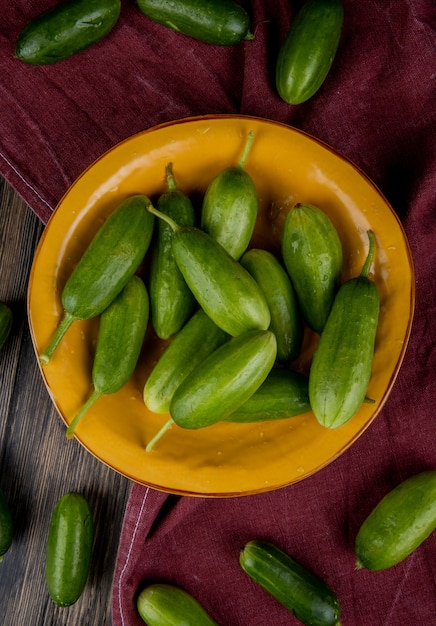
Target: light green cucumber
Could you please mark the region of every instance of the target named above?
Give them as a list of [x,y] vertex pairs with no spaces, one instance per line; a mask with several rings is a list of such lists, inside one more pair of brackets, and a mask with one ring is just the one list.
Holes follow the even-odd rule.
[[101,315],[92,373],[92,378],[94,390],[85,403],[74,417],[67,429],[67,437],[71,439],[77,426],[85,414],[103,394],[110,394],[115,393],[125,385],[132,375],[137,363],[143,343],[149,316],[149,298],[144,282],[135,274],[128,282],[121,292]]
[[302,313],[309,327],[318,333],[322,332],[331,309],[335,295],[340,283],[342,268],[342,245],[338,234],[332,222],[325,212],[313,205],[299,203],[290,210],[286,217],[282,233],[281,247],[284,264],[294,286]]
[[155,583],[144,588],[139,594],[136,603],[139,614],[144,621],[149,626],[218,626],[216,622],[211,618],[195,598],[182,589],[173,585],[161,583]]
[[256,280],[265,296],[271,315],[271,321],[269,329],[275,334],[277,341],[277,360],[281,362],[288,362],[296,358],[300,354],[303,338],[304,328],[298,303],[294,289],[288,274],[279,261],[271,252],[261,249],[251,249],[244,254],[240,260],[242,264]]
[[385,495],[365,520],[358,531],[355,541],[355,550],[357,558],[357,567],[375,571],[387,569],[404,560],[426,540],[436,528],[436,470],[427,470],[414,475],[402,482]]
[[238,164],[222,171],[211,181],[206,190],[203,200],[201,218],[201,228],[208,233],[224,247],[232,257],[238,260],[247,248],[252,236],[258,215],[258,197],[256,188],[251,177],[244,169],[254,138],[254,133],[250,130],[246,143],[245,148]]
[[70,275],[62,291],[61,296],[64,314],[48,345],[40,356],[41,363],[47,364],[63,337],[74,321],[93,318],[102,313],[120,292],[139,267],[148,249],[153,231],[154,217],[147,209],[151,202],[146,196],[137,195],[128,198],[113,211],[99,229]]
[[[177,265],[172,252],[172,244],[173,230],[164,220],[158,220],[153,244],[153,252],[150,267],[150,281],[149,286],[151,319],[153,327],[158,337],[162,339],[168,339],[178,332],[193,312],[195,299]],[[156,208],[172,218],[179,224],[186,226],[194,226],[195,220],[194,208],[189,197],[178,189],[173,172],[172,163],[166,165],[166,173],[167,191],[159,197]]]

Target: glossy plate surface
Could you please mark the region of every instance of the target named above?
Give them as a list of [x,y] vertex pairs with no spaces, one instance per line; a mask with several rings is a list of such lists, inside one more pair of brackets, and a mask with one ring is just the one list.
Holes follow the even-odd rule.
[[[363,405],[350,422],[334,431],[321,427],[311,413],[273,423],[243,424],[222,423],[192,432],[173,426],[149,454],[144,448],[169,416],[148,413],[141,396],[147,374],[164,346],[149,328],[136,372],[129,383],[118,393],[100,398],[78,426],[76,436],[88,451],[117,471],[135,481],[161,490],[175,493],[214,497],[242,495],[275,489],[300,480],[316,472],[347,449],[371,423],[387,399],[403,359],[413,317],[414,299],[414,270],[408,243],[398,218],[378,190],[359,169],[324,144],[299,131],[276,122],[241,116],[213,116],[186,119],[153,128],[127,139],[102,156],[80,176],[65,195],[46,226],[34,260],[28,292],[29,320],[36,354],[44,349],[62,316],[61,293],[67,277],[105,217],[127,196],[143,192],[153,200],[165,190],[164,169],[171,160],[179,188],[190,195],[199,210],[203,193],[211,179],[224,168],[237,163],[249,131],[255,130],[255,139],[246,167],[257,187],[260,202],[259,217],[252,245],[278,252],[284,216],[296,202],[312,203],[323,209],[333,221],[341,238],[344,251],[343,280],[359,274],[367,252],[367,229],[372,229],[376,235],[376,255],[371,274],[380,291],[381,309],[373,368],[368,394],[376,403]],[[98,320],[73,323],[48,365],[41,367],[42,376],[60,415],[67,425],[92,391],[91,372]],[[316,338],[308,332],[301,356],[294,366],[307,372]]]

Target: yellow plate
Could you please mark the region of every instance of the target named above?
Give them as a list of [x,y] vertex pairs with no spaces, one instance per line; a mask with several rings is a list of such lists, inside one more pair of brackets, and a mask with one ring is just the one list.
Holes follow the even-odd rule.
[[[164,167],[171,160],[179,187],[199,204],[206,186],[219,171],[238,162],[248,131],[255,130],[255,139],[246,168],[257,186],[260,204],[259,217],[252,245],[278,252],[284,216],[296,201],[315,204],[329,215],[339,232],[344,248],[344,280],[359,274],[367,251],[367,229],[376,233],[376,258],[373,268],[382,301],[372,375],[368,394],[376,403],[363,405],[350,422],[335,431],[322,428],[311,413],[273,423],[245,424],[222,423],[192,432],[173,426],[150,453],[145,452],[146,444],[168,418],[148,412],[142,400],[142,389],[152,365],[164,346],[148,331],[138,367],[130,382],[118,393],[102,397],[82,420],[76,431],[81,444],[100,460],[132,480],[167,492],[216,497],[255,493],[274,489],[300,480],[316,472],[344,452],[370,424],[385,403],[399,369],[409,336],[414,306],[414,270],[408,243],[398,218],[380,192],[360,170],[329,147],[302,132],[276,122],[249,117],[224,115],[190,118],[158,126],[127,139],[99,158],[70,188],[48,222],[36,253],[29,284],[28,309],[33,342],[37,355],[46,346],[62,315],[61,292],[67,278],[105,216],[130,194],[143,193],[154,199],[165,190]],[[40,369],[56,408],[67,425],[91,392],[91,372],[98,320],[73,323],[48,365]],[[302,355],[295,366],[307,371],[315,340],[307,333]]]

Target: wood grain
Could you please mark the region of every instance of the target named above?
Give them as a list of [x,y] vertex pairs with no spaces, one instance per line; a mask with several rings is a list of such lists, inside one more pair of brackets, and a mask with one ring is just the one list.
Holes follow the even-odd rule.
[[[44,226],[8,184],[0,177],[0,299],[12,308],[14,321],[11,334],[0,355],[0,486],[10,506],[14,520],[15,535],[13,543],[0,564],[0,601],[2,626],[102,626],[111,624],[111,593],[116,556],[123,517],[131,484],[129,480],[99,462],[75,440],[68,441],[65,436],[65,428],[52,403],[40,374],[29,331],[26,306],[27,288],[33,257]],[[45,583],[45,552],[50,519],[56,501],[68,491],[79,491],[87,498],[93,511],[95,530],[94,552],[90,575],[82,597],[72,607],[60,609],[50,600]]]

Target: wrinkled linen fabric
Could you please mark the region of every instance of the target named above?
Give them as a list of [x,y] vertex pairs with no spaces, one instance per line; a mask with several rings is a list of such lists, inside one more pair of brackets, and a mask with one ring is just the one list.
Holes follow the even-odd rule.
[[355,569],[354,538],[361,523],[384,494],[411,475],[436,466],[436,419],[435,415],[436,321],[435,253],[436,245],[436,8],[432,0],[369,0],[363,4],[344,0],[345,20],[338,52],[326,82],[312,99],[298,106],[287,105],[277,95],[274,83],[274,62],[298,4],[287,0],[245,2],[255,39],[227,49],[206,45],[151,22],[141,14],[134,1],[123,1],[119,23],[104,40],[68,60],[49,66],[27,66],[14,58],[14,44],[21,29],[34,16],[55,3],[51,0],[18,1],[4,5],[0,27],[0,173],[9,181],[44,223],[75,179],[100,155],[130,135],[164,122],[195,115],[240,113],[281,121],[312,134],[355,163],[375,182],[401,219],[410,243],[416,271],[416,309],[409,345],[394,388],[380,415],[352,447],[320,472],[296,484],[269,493],[228,499],[181,497],[132,484],[119,546],[112,597],[113,626],[139,626],[143,623],[135,609],[136,593],[146,584],[163,581],[175,584],[193,594],[221,626],[279,626],[298,622],[289,612],[251,581],[239,568],[239,549],[252,537],[272,541],[332,586],[341,601],[343,626],[412,626],[436,624],[436,533],[403,562],[381,573]]

